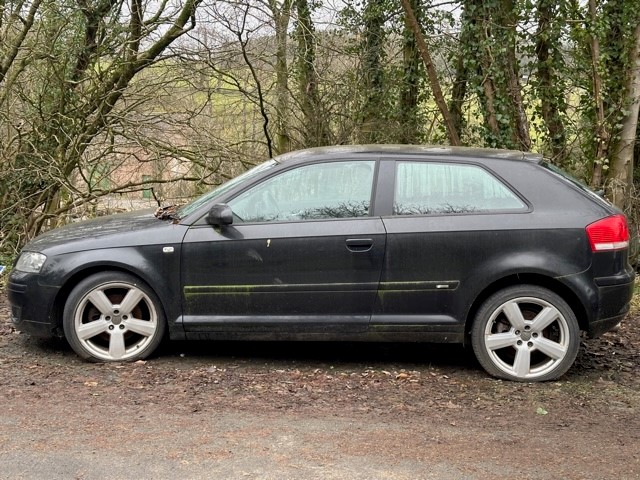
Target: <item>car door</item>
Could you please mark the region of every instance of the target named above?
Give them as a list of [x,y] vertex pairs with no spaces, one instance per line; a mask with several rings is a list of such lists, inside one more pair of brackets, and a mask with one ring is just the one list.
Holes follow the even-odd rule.
[[371,326],[378,331],[402,329],[436,334],[440,332],[459,333],[449,337],[449,341],[460,341],[463,333],[464,313],[468,308],[473,288],[468,282],[482,265],[490,264],[493,257],[502,257],[510,249],[517,255],[514,245],[523,243],[518,237],[530,235],[526,230],[519,231],[513,226],[526,225],[529,208],[525,201],[489,170],[478,164],[450,161],[420,160],[384,161],[383,167],[395,188],[388,190],[386,211],[382,218],[387,232],[387,247],[380,285],[379,300],[376,305]]
[[234,215],[233,224],[222,228],[200,225],[191,227],[184,240],[182,252],[182,276],[184,296],[184,327],[187,332],[208,332],[212,331],[274,333],[297,333],[357,332],[367,330],[381,272],[386,238],[382,219],[370,216],[372,190],[376,161],[365,161],[335,161],[294,166],[259,182],[228,201]]

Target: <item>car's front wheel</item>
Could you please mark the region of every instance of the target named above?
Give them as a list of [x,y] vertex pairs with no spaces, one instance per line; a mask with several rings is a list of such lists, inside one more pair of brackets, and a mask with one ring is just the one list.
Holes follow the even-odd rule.
[[533,285],[520,285],[504,289],[489,297],[478,310],[471,332],[473,350],[479,362],[488,373],[499,378],[521,381],[546,381],[556,379],[565,373],[572,365],[578,353],[580,341],[580,333],[576,316],[570,307],[560,296],[545,288]]
[[141,280],[131,275],[120,272],[104,272],[86,278],[75,287],[67,299],[63,316],[63,326],[66,338],[78,355],[92,361],[132,361],[144,358],[153,352],[161,342],[165,332],[166,324],[161,305],[155,293]]

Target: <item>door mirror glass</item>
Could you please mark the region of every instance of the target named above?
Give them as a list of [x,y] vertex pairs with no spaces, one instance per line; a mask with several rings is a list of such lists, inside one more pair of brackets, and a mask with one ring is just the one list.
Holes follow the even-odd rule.
[[231,209],[228,205],[224,204],[214,204],[209,211],[206,217],[206,221],[211,225],[218,226],[228,225],[232,224],[233,220],[233,214]]

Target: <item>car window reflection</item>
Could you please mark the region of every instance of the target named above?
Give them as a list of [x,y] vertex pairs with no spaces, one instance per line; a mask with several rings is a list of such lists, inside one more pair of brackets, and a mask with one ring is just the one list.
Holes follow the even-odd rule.
[[453,214],[511,210],[521,210],[527,207],[510,189],[484,169],[474,165],[462,164],[449,164],[429,162],[398,162],[397,169],[394,207],[393,214],[400,215]]
[[299,221],[321,219],[337,219],[369,216],[375,161],[346,161],[310,165],[287,171],[275,177],[270,178],[229,202],[236,218],[241,222]]

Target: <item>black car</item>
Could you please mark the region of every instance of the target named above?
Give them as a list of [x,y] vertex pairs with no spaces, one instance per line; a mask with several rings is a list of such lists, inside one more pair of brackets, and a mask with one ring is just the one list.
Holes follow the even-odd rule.
[[131,361],[149,356],[165,336],[176,339],[407,341],[469,343],[483,367],[495,377],[526,381],[552,380],[567,372],[577,356],[581,329],[596,337],[615,326],[629,310],[635,274],[628,261],[629,235],[626,219],[615,207],[535,154],[499,150],[379,145],[319,148],[285,154],[262,164],[160,219],[151,212],[134,212],[78,223],[45,233],[26,246],[11,272],[8,288],[15,328],[36,335],[64,335],[78,355],[93,361]]

